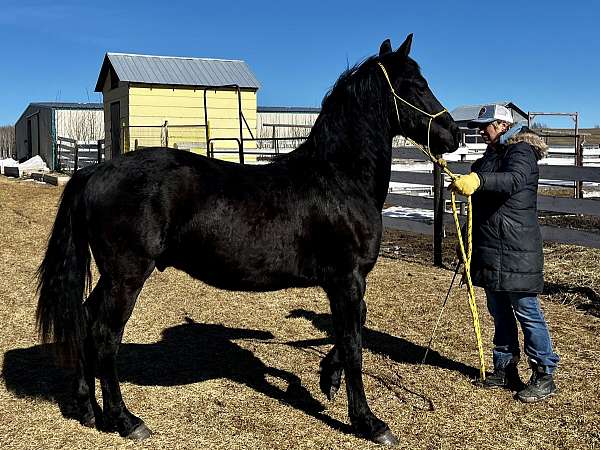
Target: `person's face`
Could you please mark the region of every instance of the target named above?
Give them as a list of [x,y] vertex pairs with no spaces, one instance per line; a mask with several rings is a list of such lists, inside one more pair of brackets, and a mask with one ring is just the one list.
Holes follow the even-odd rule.
[[497,128],[492,121],[489,123],[481,126],[479,132],[483,139],[486,144],[493,144],[497,142],[502,134],[507,130],[507,123],[500,123]]

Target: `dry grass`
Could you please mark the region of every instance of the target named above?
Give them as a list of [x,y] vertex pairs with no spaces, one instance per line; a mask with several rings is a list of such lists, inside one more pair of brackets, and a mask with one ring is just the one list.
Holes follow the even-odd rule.
[[[59,188],[0,178],[0,324],[0,355],[3,386],[0,390],[0,449],[54,448],[105,448],[348,449],[376,447],[348,433],[345,395],[340,394],[333,404],[326,402],[318,387],[318,365],[323,354],[330,346],[328,304],[320,289],[287,290],[273,293],[255,294],[219,291],[173,270],[153,274],[146,284],[126,330],[119,361],[123,393],[128,406],[156,432],[152,438],[138,445],[117,436],[87,429],[60,414],[68,411],[67,372],[54,364],[48,347],[38,345],[34,330],[35,296],[33,274],[41,259],[58,201]],[[403,449],[600,448],[599,404],[600,376],[598,339],[600,319],[577,308],[582,298],[598,292],[599,276],[593,271],[599,251],[554,245],[546,248],[547,276],[554,290],[541,298],[561,362],[557,380],[561,394],[545,403],[527,406],[514,401],[510,393],[482,390],[471,382],[477,371],[477,358],[464,291],[453,291],[427,365],[419,364],[452,273],[431,266],[429,240],[397,233],[386,235],[385,254],[370,276],[367,297],[369,312],[365,333],[364,376],[367,395],[372,409],[398,434]],[[485,344],[490,347],[492,328],[489,316],[482,311]],[[477,291],[479,306],[484,310],[482,291]],[[524,361],[520,368],[526,376]]]

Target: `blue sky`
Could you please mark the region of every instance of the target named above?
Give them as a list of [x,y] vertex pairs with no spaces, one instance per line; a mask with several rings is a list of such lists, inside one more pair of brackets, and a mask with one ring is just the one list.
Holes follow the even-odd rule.
[[[414,33],[412,56],[418,61],[438,98],[449,110],[461,105],[510,99],[526,111],[579,112],[583,128],[600,124],[600,36],[597,32],[600,22],[600,1],[463,2],[413,0],[409,1],[300,1],[204,2],[196,0],[97,2],[66,0],[1,0],[0,5],[0,36],[2,59],[0,66],[0,125],[14,123],[29,103],[39,101],[101,101],[101,95],[93,92],[104,53],[108,51],[160,55],[244,59],[262,83],[257,103],[262,106],[319,106],[323,96],[345,68],[378,51],[381,41],[389,37],[395,49],[410,32]],[[571,126],[567,117],[556,121],[541,119],[553,126]]]

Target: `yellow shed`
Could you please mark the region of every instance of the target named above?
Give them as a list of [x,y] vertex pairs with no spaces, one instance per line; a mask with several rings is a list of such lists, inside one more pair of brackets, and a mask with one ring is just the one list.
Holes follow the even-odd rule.
[[231,60],[107,53],[104,58],[95,90],[103,94],[105,130],[105,152],[107,160],[118,154],[140,148],[154,146],[166,146],[230,160],[244,162],[242,151],[257,148],[253,139],[256,135],[257,109],[257,94],[260,84],[246,63],[240,60]]

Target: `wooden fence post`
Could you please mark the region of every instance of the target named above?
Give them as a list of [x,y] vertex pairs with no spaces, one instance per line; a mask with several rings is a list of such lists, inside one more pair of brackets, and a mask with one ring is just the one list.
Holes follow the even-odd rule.
[[78,170],[78,166],[79,150],[78,142],[75,142],[74,147],[74,165],[73,172],[75,172]]
[[433,177],[434,195],[434,265],[438,267],[443,267],[443,260],[442,256],[444,233],[444,204],[445,200],[444,195],[444,176],[440,168],[434,163]]
[[56,170],[60,172],[61,170],[62,172],[62,165],[60,155],[61,157],[61,141],[60,137],[57,137],[56,142]]
[[[575,158],[575,166],[579,167],[583,167],[583,145],[578,134],[575,139],[575,145],[576,149]],[[576,181],[575,186],[576,184],[575,198],[582,199],[583,197],[583,181]]]
[[97,142],[97,161],[99,165],[102,161],[102,153],[101,155],[102,147],[101,142],[99,139]]

